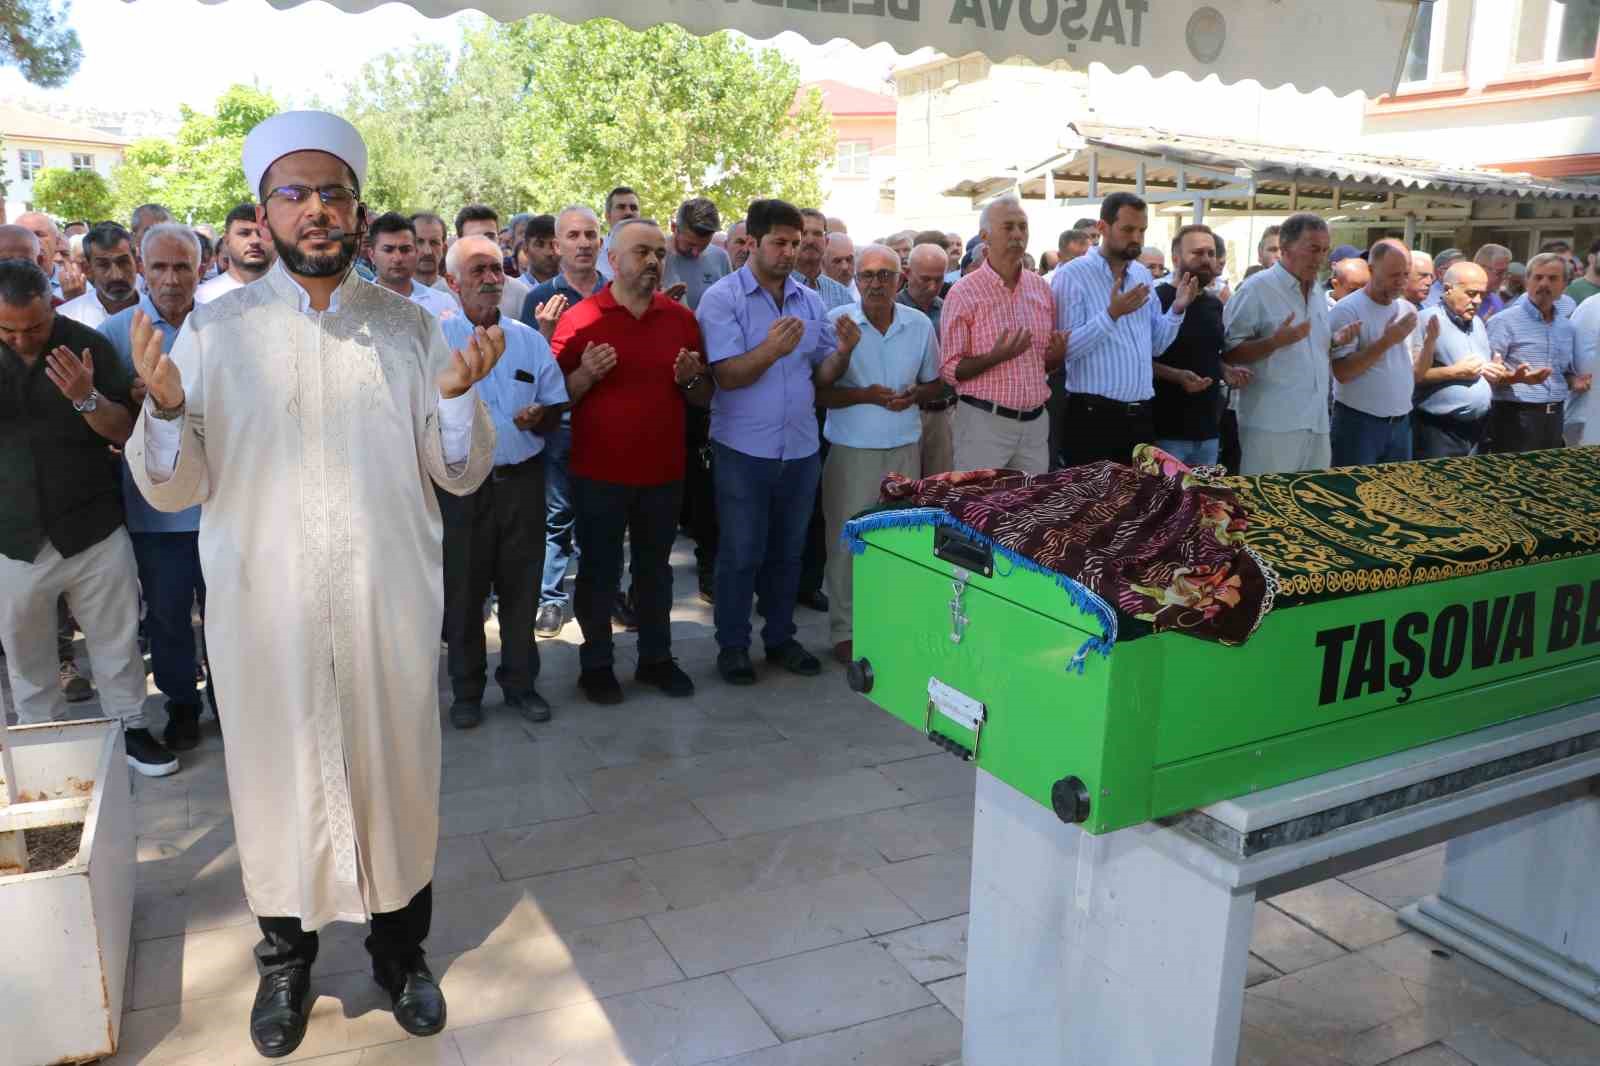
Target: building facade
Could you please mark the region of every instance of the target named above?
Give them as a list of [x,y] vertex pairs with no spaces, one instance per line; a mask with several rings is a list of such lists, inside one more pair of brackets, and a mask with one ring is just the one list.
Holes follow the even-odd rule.
[[33,208],[33,180],[37,174],[47,169],[92,170],[108,180],[130,142],[124,138],[90,127],[76,124],[8,104],[0,104],[0,141],[4,154],[4,219],[13,219]]
[[843,219],[858,243],[881,236],[894,227],[892,206],[885,212],[884,191],[897,170],[896,98],[832,80],[804,83],[798,91],[801,97],[813,90],[819,92],[838,142],[835,155],[825,167],[822,176],[824,214]]

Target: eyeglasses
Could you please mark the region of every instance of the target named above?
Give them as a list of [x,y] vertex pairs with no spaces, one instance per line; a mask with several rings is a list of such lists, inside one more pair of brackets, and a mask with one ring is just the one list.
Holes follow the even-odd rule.
[[898,279],[901,275],[899,271],[891,270],[879,270],[877,271],[859,271],[856,276],[863,284],[887,284]]
[[267,200],[277,197],[294,204],[301,204],[314,195],[318,196],[323,205],[338,207],[347,206],[357,200],[358,192],[349,186],[338,184],[332,184],[316,187],[295,184],[276,187],[267,193]]

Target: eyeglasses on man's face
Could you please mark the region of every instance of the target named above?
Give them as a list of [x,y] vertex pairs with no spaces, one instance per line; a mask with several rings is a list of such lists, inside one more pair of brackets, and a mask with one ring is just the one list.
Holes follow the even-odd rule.
[[318,197],[322,204],[333,207],[345,207],[355,202],[359,196],[356,190],[343,184],[331,184],[315,187],[297,184],[277,186],[267,193],[267,200],[277,198],[296,205],[304,203],[314,195]]
[[875,271],[859,271],[856,276],[863,285],[887,284],[898,279],[900,275],[900,271],[890,270],[879,270]]

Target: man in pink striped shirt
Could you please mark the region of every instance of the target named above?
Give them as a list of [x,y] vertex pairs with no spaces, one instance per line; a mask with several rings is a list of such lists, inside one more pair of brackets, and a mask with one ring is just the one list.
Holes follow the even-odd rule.
[[1067,335],[1054,330],[1054,300],[1049,285],[1022,264],[1028,237],[1028,219],[1016,197],[1004,197],[987,204],[980,218],[980,234],[989,249],[983,263],[953,286],[945,298],[941,323],[941,377],[954,386],[959,398],[953,428],[955,469],[1007,468],[1042,474],[1049,469],[1048,420],[1042,417],[1049,394],[1046,374],[1064,363]]

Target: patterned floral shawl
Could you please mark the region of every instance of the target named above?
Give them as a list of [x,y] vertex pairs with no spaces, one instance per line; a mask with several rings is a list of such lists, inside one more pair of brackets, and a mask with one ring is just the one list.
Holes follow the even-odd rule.
[[[1036,476],[1004,469],[959,472],[915,480],[892,474],[882,482],[882,500],[885,505],[937,509],[955,521],[928,520],[964,528],[1013,560],[1071,578],[1124,614],[1148,622],[1156,632],[1175,630],[1226,644],[1244,644],[1271,608],[1273,581],[1269,570],[1243,544],[1247,513],[1233,492],[1210,484],[1216,470],[1193,471],[1163,451],[1148,445],[1136,450],[1134,467],[1104,461]],[[859,547],[862,533],[876,526],[909,524],[888,511],[861,516],[847,527],[846,538]]]

